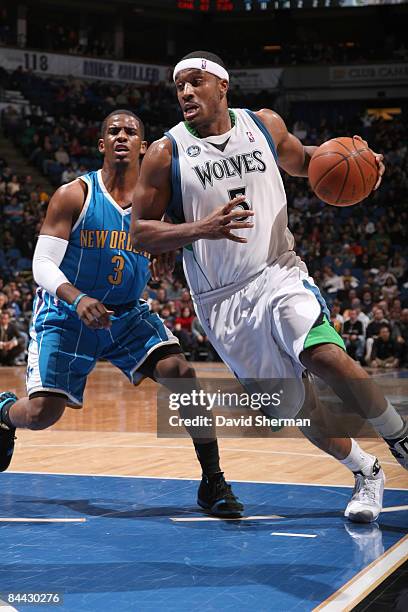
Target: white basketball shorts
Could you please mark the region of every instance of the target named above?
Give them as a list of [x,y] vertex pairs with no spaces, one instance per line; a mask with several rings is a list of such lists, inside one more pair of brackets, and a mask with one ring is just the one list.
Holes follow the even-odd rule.
[[304,368],[299,358],[311,330],[319,320],[324,321],[326,340],[320,331],[320,341],[312,341],[310,345],[333,341],[342,347],[342,340],[328,323],[329,312],[317,286],[307,272],[298,265],[286,266],[278,262],[265,268],[261,273],[242,284],[231,286],[194,297],[197,315],[210,341],[220,356],[238,379],[289,379],[298,381],[297,385],[292,381],[289,387],[295,389],[288,414],[294,415],[301,409],[304,399],[304,387],[301,379]]

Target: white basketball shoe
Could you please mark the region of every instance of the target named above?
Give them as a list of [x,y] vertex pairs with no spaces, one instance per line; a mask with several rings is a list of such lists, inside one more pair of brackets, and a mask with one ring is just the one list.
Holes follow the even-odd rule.
[[385,485],[385,475],[376,457],[368,473],[364,473],[360,471],[354,473],[355,479],[355,485],[352,497],[345,510],[344,516],[353,522],[364,523],[371,523],[377,519],[382,509],[384,485]]

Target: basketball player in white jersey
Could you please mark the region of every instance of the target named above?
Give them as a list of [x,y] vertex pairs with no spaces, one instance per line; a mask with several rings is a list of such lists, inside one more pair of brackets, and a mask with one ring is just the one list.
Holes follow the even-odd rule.
[[[288,131],[282,119],[273,111],[265,109],[258,112],[228,108],[227,99],[229,76],[221,59],[213,54],[201,51],[186,55],[175,67],[174,80],[184,119],[150,147],[145,157],[133,201],[132,236],[136,247],[157,253],[183,247],[185,273],[192,292],[198,317],[209,339],[224,361],[239,379],[298,379],[297,393],[284,404],[292,416],[300,410],[304,401],[302,376],[306,369],[326,381],[345,403],[364,416],[384,439],[401,465],[408,468],[408,430],[400,415],[371,383],[365,371],[346,354],[342,340],[330,325],[328,309],[306,267],[293,250],[294,240],[287,226],[287,204],[279,166],[293,176],[307,176],[308,164],[316,147],[305,146]],[[353,496],[345,511],[346,516],[356,521],[369,522],[375,520],[381,510],[384,476],[376,458],[364,452],[355,441],[348,438],[323,438],[317,432],[303,432],[318,446],[338,459],[355,473],[356,484]],[[367,385],[360,384],[358,398],[353,392],[352,379],[366,379]],[[376,155],[379,172],[378,188],[384,169],[381,155]],[[165,213],[172,217],[174,224],[161,221]]]

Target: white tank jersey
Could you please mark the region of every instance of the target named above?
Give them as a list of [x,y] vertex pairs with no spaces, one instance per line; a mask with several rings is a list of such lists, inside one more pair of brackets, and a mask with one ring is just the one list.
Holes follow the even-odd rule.
[[191,222],[199,220],[238,195],[243,194],[247,197],[243,206],[243,219],[247,208],[254,210],[255,216],[251,219],[254,223],[253,229],[234,230],[233,234],[247,237],[247,244],[236,243],[227,239],[213,240],[199,240],[183,250],[185,274],[193,294],[197,295],[240,283],[262,271],[265,267],[293,249],[294,239],[287,227],[286,195],[278,167],[274,143],[267,128],[253,112],[242,109],[232,109],[236,121],[231,130],[221,135],[200,138],[191,133],[183,121],[165,134],[172,141],[172,197],[166,213],[176,222]]

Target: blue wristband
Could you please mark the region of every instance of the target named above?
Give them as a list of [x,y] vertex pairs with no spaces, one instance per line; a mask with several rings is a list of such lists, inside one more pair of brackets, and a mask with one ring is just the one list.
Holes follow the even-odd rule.
[[87,294],[83,293],[80,293],[76,298],[74,302],[72,303],[71,308],[73,310],[76,312],[78,304],[83,297],[87,297]]

